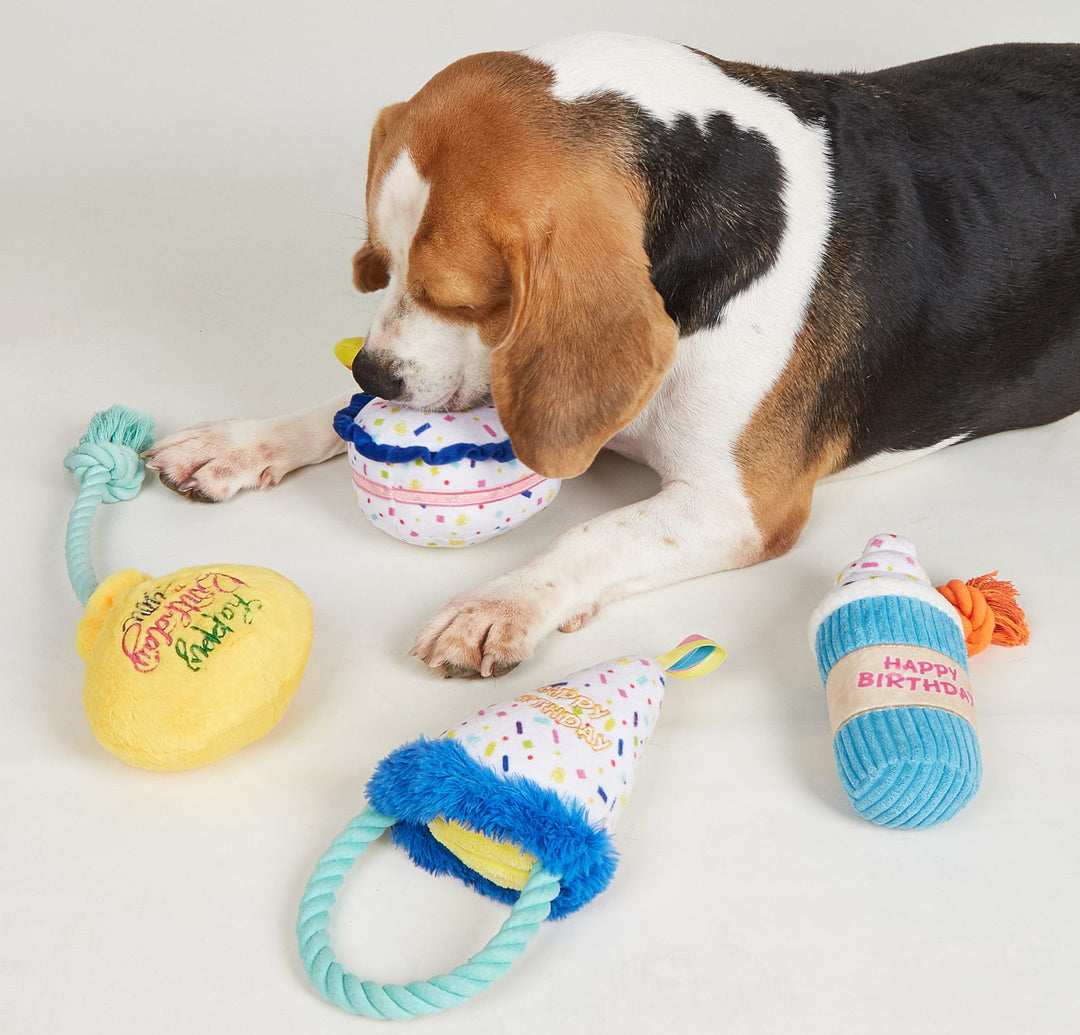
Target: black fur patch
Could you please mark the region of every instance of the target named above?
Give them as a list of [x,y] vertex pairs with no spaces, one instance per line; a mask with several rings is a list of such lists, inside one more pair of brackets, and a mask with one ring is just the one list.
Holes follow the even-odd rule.
[[644,248],[650,260],[651,278],[682,336],[719,322],[726,302],[772,265],[785,223],[780,196],[782,173],[775,149],[762,135],[738,129],[728,114],[714,113],[703,128],[689,115],[681,116],[670,126],[651,117],[636,104],[614,93],[604,93],[570,105],[561,134],[593,144],[606,133],[620,160],[647,190]]
[[802,119],[826,126],[833,144],[834,238],[844,241],[839,259],[859,296],[864,320],[854,338],[858,345],[834,361],[819,391],[820,422],[851,430],[851,463],[883,451],[926,447],[958,434],[971,437],[1053,421],[1080,409],[1080,45],[1012,44],[982,48],[869,74],[819,75],[717,63],[728,72],[783,101]]
[[680,116],[671,127],[638,111],[633,126],[638,171],[648,190],[645,248],[651,262],[651,277],[681,335],[686,335],[719,322],[727,302],[769,268],[776,256],[785,222],[780,196],[782,174],[776,151],[762,135],[737,128],[726,114],[713,114],[703,128],[690,116]]

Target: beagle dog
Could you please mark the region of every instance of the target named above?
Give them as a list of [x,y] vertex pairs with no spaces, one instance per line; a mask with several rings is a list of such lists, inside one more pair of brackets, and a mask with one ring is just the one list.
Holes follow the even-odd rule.
[[[638,591],[775,557],[792,546],[808,517],[815,482],[842,470],[897,461],[985,434],[1051,422],[1080,409],[1080,45],[1017,44],[986,47],[872,73],[824,75],[722,61],[682,45],[595,32],[527,50],[467,56],[433,77],[411,100],[383,109],[372,132],[367,181],[368,239],[353,260],[357,289],[384,292],[355,374],[365,390],[422,409],[466,409],[492,396],[519,458],[540,474],[565,478],[581,474],[605,445],[652,467],[663,479],[656,496],[572,528],[532,561],[451,601],[421,631],[413,652],[442,674],[497,674],[524,659],[548,631],[577,629],[605,603]],[[330,421],[343,399],[281,419],[211,423],[162,440],[148,454],[165,483],[196,500],[220,500],[342,451]]]

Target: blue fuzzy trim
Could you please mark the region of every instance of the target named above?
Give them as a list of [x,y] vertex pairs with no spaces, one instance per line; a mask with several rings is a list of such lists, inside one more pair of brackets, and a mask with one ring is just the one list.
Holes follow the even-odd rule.
[[606,888],[614,874],[618,859],[610,833],[591,826],[584,808],[520,775],[503,776],[473,759],[461,745],[450,739],[429,740],[421,738],[398,749],[380,762],[367,786],[368,800],[378,811],[398,818],[391,837],[404,847],[416,864],[436,874],[450,873],[490,897],[512,904],[519,897],[518,891],[497,886],[465,865],[431,835],[426,825],[438,817],[456,821],[492,837],[516,843],[537,857],[549,872],[561,876],[561,892],[551,905],[552,920],[577,910]]
[[401,463],[419,459],[432,466],[454,463],[463,459],[476,460],[494,459],[499,462],[508,462],[516,459],[509,437],[498,442],[478,444],[470,443],[456,443],[434,450],[420,445],[398,446],[376,442],[369,433],[355,423],[356,415],[376,397],[368,393],[359,393],[354,395],[349,405],[335,413],[333,427],[339,437],[353,445],[360,454],[369,459],[384,463]]

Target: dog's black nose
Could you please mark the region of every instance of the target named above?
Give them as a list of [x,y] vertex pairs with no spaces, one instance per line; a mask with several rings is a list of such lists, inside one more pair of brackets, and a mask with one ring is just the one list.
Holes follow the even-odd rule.
[[355,381],[364,391],[388,400],[396,400],[401,394],[404,388],[404,381],[377,361],[372,359],[366,349],[361,349],[354,358],[351,369]]

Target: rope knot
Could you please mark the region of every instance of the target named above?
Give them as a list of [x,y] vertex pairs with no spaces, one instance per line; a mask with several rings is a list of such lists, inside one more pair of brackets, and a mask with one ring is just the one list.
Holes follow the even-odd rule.
[[1026,645],[1030,637],[1025,614],[1016,601],[1017,591],[1011,582],[996,579],[998,571],[962,582],[956,579],[936,588],[960,614],[969,655],[976,655],[992,643],[1004,646]]
[[143,463],[138,453],[129,446],[120,443],[102,442],[84,442],[73,448],[68,454],[64,462],[66,468],[72,472],[81,487],[104,480],[103,502],[110,503],[125,501],[134,497],[140,490],[145,472]]

